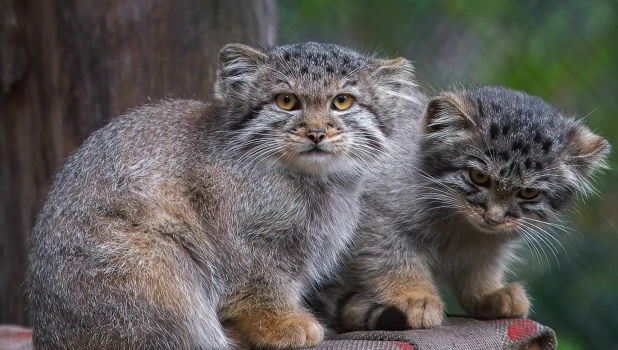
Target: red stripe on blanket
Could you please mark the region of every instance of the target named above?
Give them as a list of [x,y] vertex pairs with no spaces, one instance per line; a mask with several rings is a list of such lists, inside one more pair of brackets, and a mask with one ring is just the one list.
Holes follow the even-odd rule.
[[415,350],[413,346],[410,344],[403,342],[392,342],[401,350]]
[[537,330],[537,325],[534,321],[528,320],[515,320],[508,326],[507,333],[508,338],[512,341],[517,341],[523,339],[528,338],[534,334]]

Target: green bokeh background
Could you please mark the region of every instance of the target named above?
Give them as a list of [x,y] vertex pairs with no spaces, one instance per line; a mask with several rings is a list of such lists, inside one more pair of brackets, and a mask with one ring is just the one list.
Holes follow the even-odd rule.
[[[607,138],[614,147],[618,142],[618,0],[578,1],[573,0],[551,1],[432,1],[278,0],[278,32],[280,44],[312,40],[345,44],[365,52],[388,56],[403,56],[415,62],[419,84],[430,94],[458,83],[502,85],[540,96],[567,113],[582,117],[590,127]],[[525,281],[533,300],[534,312],[531,317],[553,328],[558,333],[559,349],[618,349],[618,171],[617,161],[612,151],[610,162],[612,169],[598,177],[597,186],[599,196],[589,198],[568,216],[569,224],[577,233],[560,233],[562,248],[557,246],[557,258],[545,247],[547,258],[538,259],[527,253],[526,263],[516,267],[516,278]],[[448,311],[459,312],[458,306],[451,300]]]

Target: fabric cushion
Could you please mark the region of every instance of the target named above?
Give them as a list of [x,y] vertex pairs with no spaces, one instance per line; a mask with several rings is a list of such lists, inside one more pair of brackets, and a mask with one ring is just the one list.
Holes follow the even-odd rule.
[[[331,339],[325,341],[314,349],[319,350],[453,350],[457,349],[466,350],[500,350],[504,349],[551,350],[556,349],[556,340],[555,333],[549,328],[530,320],[515,319],[511,320],[499,320],[481,321],[467,318],[453,317],[448,319],[442,326],[425,330],[354,332],[340,334]],[[0,325],[0,350],[26,350],[31,349],[31,330],[23,327],[7,325]]]

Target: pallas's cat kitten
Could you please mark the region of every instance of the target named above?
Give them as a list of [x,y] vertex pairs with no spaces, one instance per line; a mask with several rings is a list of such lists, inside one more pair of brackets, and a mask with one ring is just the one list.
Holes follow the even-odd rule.
[[386,151],[389,133],[400,121],[402,94],[411,85],[411,65],[403,59],[381,60],[334,45],[309,43],[259,50],[234,43],[221,49],[214,101],[207,103],[184,100],[166,101],[140,108],[115,120],[93,134],[67,162],[57,176],[34,228],[27,284],[30,315],[34,330],[34,346],[38,349],[227,349],[234,341],[242,345],[275,348],[315,346],[323,337],[323,328],[300,303],[305,293],[331,274],[352,236],[358,215],[362,181],[379,155]]
[[577,195],[590,193],[590,176],[602,166],[610,147],[605,139],[592,133],[581,121],[565,116],[539,98],[501,87],[483,87],[474,89],[447,92],[430,100],[423,119],[418,121],[417,137],[411,134],[395,138],[402,149],[376,177],[378,181],[371,184],[363,198],[365,204],[354,258],[348,262],[342,276],[347,292],[332,288],[326,294],[339,293],[339,300],[330,300],[330,312],[337,309],[339,330],[424,328],[439,325],[443,318],[443,304],[433,278],[441,278],[450,285],[463,308],[472,316],[478,318],[504,318],[527,317],[530,302],[521,284],[505,282],[505,271],[517,245],[527,241],[551,239],[543,226],[567,209]]

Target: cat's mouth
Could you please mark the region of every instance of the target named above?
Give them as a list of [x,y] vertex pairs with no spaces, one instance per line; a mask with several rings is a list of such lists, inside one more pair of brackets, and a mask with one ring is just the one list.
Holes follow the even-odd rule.
[[516,228],[517,224],[514,218],[506,217],[500,222],[488,222],[484,217],[485,209],[478,206],[467,204],[466,206],[468,210],[466,214],[467,221],[474,227],[480,231],[486,233],[495,234],[514,231]]
[[333,173],[350,172],[352,169],[357,170],[358,164],[353,158],[348,157],[347,144],[340,142],[320,142],[316,144],[305,142],[295,142],[287,145],[286,151],[280,161],[295,171],[302,173],[324,175]]
[[321,149],[317,147],[315,147],[309,150],[300,152],[301,155],[328,155],[332,154],[331,152]]

